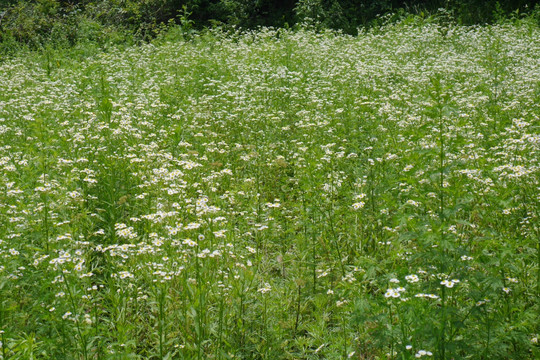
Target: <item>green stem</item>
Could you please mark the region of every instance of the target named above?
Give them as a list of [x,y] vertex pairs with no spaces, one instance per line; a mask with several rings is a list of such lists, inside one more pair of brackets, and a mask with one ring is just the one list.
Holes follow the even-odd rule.
[[337,241],[338,241],[338,236],[335,230],[334,226],[333,217],[329,214],[324,213],[328,218],[329,225],[332,235],[333,241],[330,242],[333,246],[337,254],[340,267],[341,271],[341,276],[344,277],[345,275],[345,270],[344,265],[342,261],[343,257],[342,256],[341,250]]
[[446,350],[445,338],[446,328],[446,296],[446,286],[443,285],[442,290],[442,323],[440,337],[441,355],[441,359],[444,360],[446,355],[445,356]]
[[342,329],[344,345],[344,350],[343,348],[344,354],[344,358],[346,358],[348,357],[347,348],[347,334],[346,327],[345,316],[342,315]]
[[[3,296],[0,301],[0,327],[2,346],[2,353],[3,359],[7,359],[6,350],[7,345],[5,339],[5,333],[4,324],[5,320],[4,315],[5,313]],[[2,288],[0,285],[0,290],[2,290]]]
[[490,346],[491,334],[491,329],[489,315],[488,313],[487,318],[487,337],[486,346],[484,351],[485,355],[485,358],[488,358]]
[[75,316],[76,321],[75,321],[77,332],[79,336],[81,343],[83,354],[84,360],[88,360],[87,347],[86,338],[83,336],[79,320],[76,316],[76,311],[77,307],[74,300],[72,292],[69,286],[68,280],[67,280],[66,276],[63,275],[63,279],[66,286],[66,288],[72,307],[73,311],[73,315]]
[[200,267],[198,257],[196,257],[196,280],[198,291],[199,297],[199,301],[197,315],[197,329],[198,327],[197,336],[197,348],[198,346],[197,358],[200,359],[202,358],[202,349],[201,349],[203,334],[202,322],[203,312],[203,299],[202,285],[200,277]]
[[394,343],[393,324],[393,319],[392,304],[389,302],[388,302],[390,322],[390,338],[391,345],[390,352],[390,356],[392,360],[394,359]]
[[[219,312],[219,318],[218,339],[218,350],[217,355],[219,360],[220,359],[222,358],[221,354],[222,342],[223,325],[224,307],[224,296],[226,295],[222,291],[221,298]],[[222,279],[223,281],[223,276]]]
[[164,312],[164,294],[165,296],[163,289],[161,289],[159,297],[159,330],[158,328],[159,334],[159,341],[160,357],[162,360],[164,356],[163,349],[163,332]]
[[296,316],[294,328],[293,333],[293,338],[296,338],[296,335],[299,323],[300,309],[301,291],[301,287],[302,286],[298,285],[298,294],[297,303]]

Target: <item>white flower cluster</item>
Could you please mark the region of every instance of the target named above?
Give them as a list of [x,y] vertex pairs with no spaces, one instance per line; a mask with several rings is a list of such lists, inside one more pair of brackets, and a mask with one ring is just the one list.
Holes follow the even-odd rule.
[[460,280],[454,279],[450,280],[444,280],[440,282],[440,284],[446,286],[448,288],[452,288],[457,284],[461,281]]
[[387,298],[393,297],[391,298],[397,298],[401,296],[401,293],[406,291],[406,289],[402,287],[397,287],[399,288],[388,288],[384,296]]

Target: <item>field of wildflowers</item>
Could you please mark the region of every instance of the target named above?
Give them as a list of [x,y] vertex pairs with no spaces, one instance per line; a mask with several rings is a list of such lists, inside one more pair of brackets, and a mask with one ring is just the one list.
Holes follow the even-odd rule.
[[271,30],[232,34],[208,31],[186,40],[172,36],[144,45],[87,54],[50,51],[15,57],[0,64],[0,359],[532,359],[540,357],[539,337],[540,79],[540,28],[529,24],[474,27],[393,24],[352,37],[330,32]]

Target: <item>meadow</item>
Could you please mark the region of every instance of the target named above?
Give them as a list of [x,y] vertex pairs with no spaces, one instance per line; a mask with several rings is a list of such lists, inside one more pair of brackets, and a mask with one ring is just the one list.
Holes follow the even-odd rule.
[[528,23],[468,27],[433,23],[417,24],[397,23],[362,32],[355,37],[329,31],[264,29],[240,33],[209,30],[186,36],[174,29],[148,44],[102,49],[45,50],[16,55],[0,63],[0,359],[539,359],[540,240],[540,28]]

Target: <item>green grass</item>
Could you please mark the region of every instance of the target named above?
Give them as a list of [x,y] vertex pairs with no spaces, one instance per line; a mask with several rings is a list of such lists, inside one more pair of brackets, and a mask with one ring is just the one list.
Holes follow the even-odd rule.
[[537,26],[523,24],[476,27],[395,24],[354,37],[337,34],[265,29],[244,34],[200,33],[187,42],[172,33],[149,45],[107,50],[53,50],[16,56],[0,66],[0,359],[419,359],[533,359],[539,357],[539,176],[540,32]]

